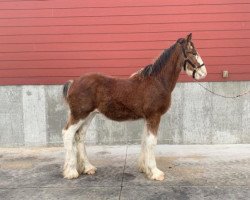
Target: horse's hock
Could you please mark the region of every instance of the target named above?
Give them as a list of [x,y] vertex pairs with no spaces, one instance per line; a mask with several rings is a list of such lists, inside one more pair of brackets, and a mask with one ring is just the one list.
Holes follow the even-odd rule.
[[[161,121],[158,137],[158,143],[171,144],[199,144],[250,143],[250,106],[249,95],[236,99],[225,99],[212,95],[195,83],[178,83],[173,93],[171,108]],[[62,141],[61,130],[65,123],[67,114],[67,109],[62,99],[62,86],[0,86],[0,133],[1,131],[0,144],[2,147],[15,146],[44,146],[61,145]],[[96,116],[87,132],[87,143],[96,144],[110,144],[140,143],[143,125],[143,121],[125,122],[120,123],[108,120],[101,116]],[[221,94],[230,95],[236,95],[250,88],[250,82],[220,82],[201,83],[204,85]]]

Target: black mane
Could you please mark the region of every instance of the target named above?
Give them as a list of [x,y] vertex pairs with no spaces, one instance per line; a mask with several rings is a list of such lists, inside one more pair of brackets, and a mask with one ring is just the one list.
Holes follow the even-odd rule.
[[140,71],[141,75],[145,77],[158,74],[165,66],[166,65],[166,61],[169,59],[172,54],[172,53],[175,48],[176,44],[174,44],[169,48],[164,50],[163,52],[156,60],[153,64],[150,64],[145,67]]

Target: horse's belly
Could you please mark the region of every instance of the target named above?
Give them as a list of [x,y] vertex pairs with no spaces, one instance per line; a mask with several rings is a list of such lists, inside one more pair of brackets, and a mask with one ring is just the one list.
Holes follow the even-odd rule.
[[115,113],[105,112],[107,113],[103,113],[106,117],[112,120],[119,121],[134,120],[140,119],[141,117],[141,116],[133,114],[134,113],[127,114],[129,113]]
[[99,111],[100,112],[110,119],[117,121],[134,120],[142,118],[142,114],[135,109],[129,108],[121,104],[114,103],[110,103],[107,105],[100,106],[98,109]]

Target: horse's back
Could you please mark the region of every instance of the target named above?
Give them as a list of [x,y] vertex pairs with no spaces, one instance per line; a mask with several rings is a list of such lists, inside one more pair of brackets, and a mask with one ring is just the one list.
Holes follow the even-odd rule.
[[[68,101],[71,111],[77,115],[85,116],[96,109],[108,117],[115,120],[131,119],[138,118],[135,113],[133,113],[134,108],[133,103],[132,97],[135,97],[134,85],[130,79],[123,79],[115,78],[107,76],[100,74],[89,74],[78,78],[74,80],[68,92]],[[119,116],[114,119],[114,118],[115,115]],[[117,115],[119,111],[121,115]]]
[[98,111],[102,113],[106,116],[111,119],[120,121],[127,120],[132,120],[141,118],[145,117],[145,113],[161,112],[162,113],[166,112],[169,106],[169,101],[166,97],[162,96],[164,88],[160,87],[160,84],[155,82],[154,79],[149,79],[145,81],[133,78],[126,79],[122,79],[110,77],[100,74],[90,74],[81,77],[75,80],[74,81],[70,89],[68,96],[71,110],[74,110],[81,113],[85,116],[85,113],[89,113],[97,109]]

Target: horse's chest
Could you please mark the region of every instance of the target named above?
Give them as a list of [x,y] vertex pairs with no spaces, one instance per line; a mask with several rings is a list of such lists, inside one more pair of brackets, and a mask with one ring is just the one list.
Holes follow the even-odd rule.
[[159,108],[162,115],[163,113],[164,115],[165,111],[166,113],[169,108],[171,103],[172,102],[168,101],[166,102]]
[[164,114],[169,109],[171,102],[170,98],[160,98],[157,100],[151,101],[145,108],[145,112],[155,113]]

